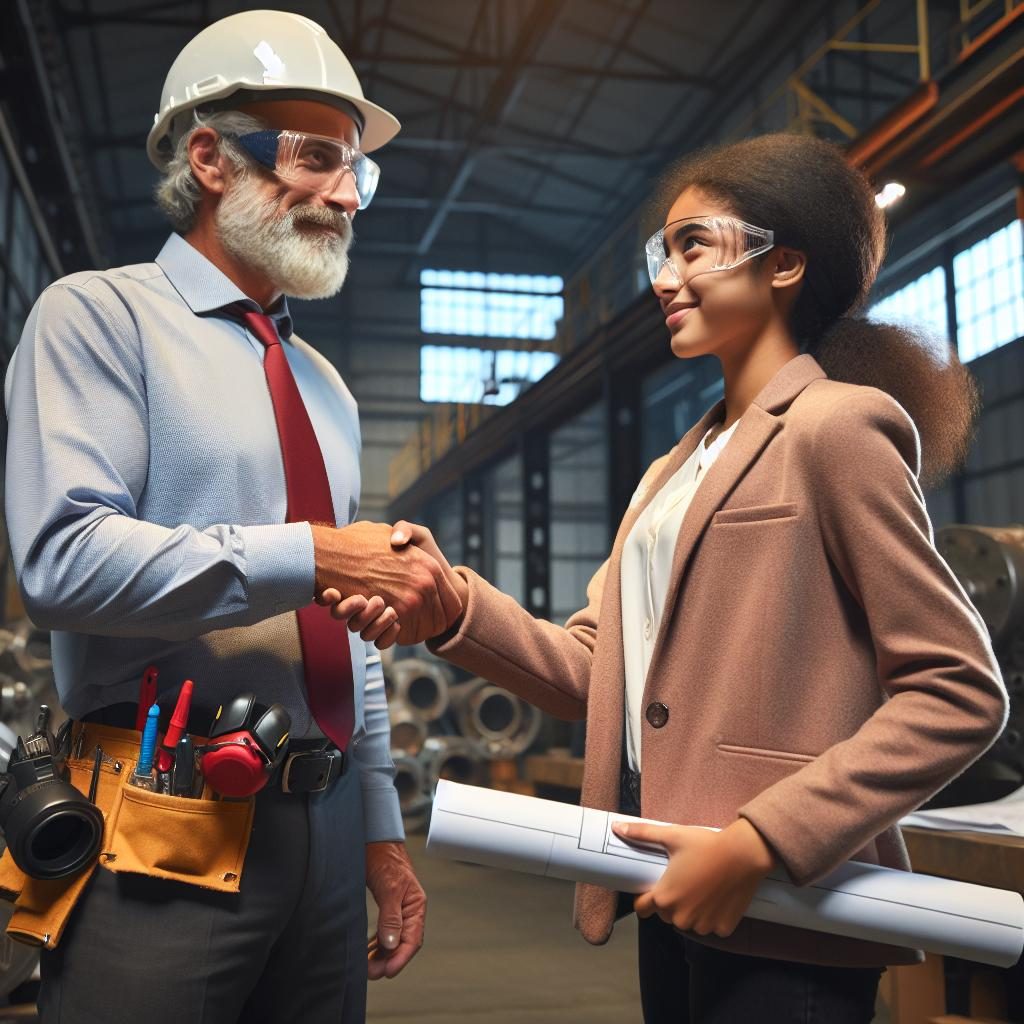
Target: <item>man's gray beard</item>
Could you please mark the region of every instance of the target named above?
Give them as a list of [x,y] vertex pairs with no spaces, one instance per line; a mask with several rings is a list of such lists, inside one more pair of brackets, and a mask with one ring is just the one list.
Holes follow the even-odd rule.
[[[328,298],[338,293],[346,279],[349,263],[347,252],[352,239],[351,221],[342,211],[300,203],[283,213],[279,212],[280,200],[274,197],[261,198],[250,179],[243,177],[232,182],[216,208],[215,222],[219,237],[226,251],[242,264],[262,274],[287,296],[304,299]],[[295,226],[300,222],[332,227],[336,233],[324,231],[303,231]]]

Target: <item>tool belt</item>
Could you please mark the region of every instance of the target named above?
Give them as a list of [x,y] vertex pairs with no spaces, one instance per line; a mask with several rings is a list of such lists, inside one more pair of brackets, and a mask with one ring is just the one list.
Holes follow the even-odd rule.
[[141,752],[139,731],[86,722],[76,723],[68,765],[70,783],[85,795],[89,792],[97,744],[102,750],[95,800],[104,817],[103,843],[97,860],[78,875],[56,879],[38,879],[25,875],[14,863],[7,850],[0,859],[0,892],[16,904],[6,932],[14,939],[51,949],[57,946],[72,911],[98,864],[108,870],[181,882],[220,892],[238,892],[252,827],[255,803],[254,796],[239,800],[213,799],[207,788],[198,799],[140,789],[129,782]]

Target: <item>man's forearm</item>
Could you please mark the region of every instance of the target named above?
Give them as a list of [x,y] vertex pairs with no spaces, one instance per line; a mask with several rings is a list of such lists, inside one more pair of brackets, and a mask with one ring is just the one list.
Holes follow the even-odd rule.
[[202,531],[185,525],[172,529],[99,508],[81,519],[68,521],[23,552],[14,544],[16,571],[29,616],[42,628],[115,636],[149,636],[174,640],[188,639],[216,629],[248,625],[307,604],[313,597],[313,553],[308,523],[261,526],[214,526]]

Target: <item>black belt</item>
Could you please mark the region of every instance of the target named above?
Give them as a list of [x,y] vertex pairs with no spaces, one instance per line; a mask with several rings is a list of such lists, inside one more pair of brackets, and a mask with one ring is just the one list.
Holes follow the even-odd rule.
[[[328,739],[289,739],[287,753],[281,765],[271,776],[268,785],[285,793],[300,794],[323,792],[348,771],[349,757]],[[136,705],[125,702],[98,709],[82,717],[84,721],[121,728],[135,728]],[[192,708],[198,719],[213,721],[213,713],[208,713],[204,719],[202,709]],[[169,711],[166,716],[169,721]]]
[[[334,744],[324,740],[289,740],[288,751],[280,768],[271,778],[270,785],[279,786],[284,793],[306,794],[325,791],[339,778],[347,772],[349,765],[349,758],[346,752],[340,751]],[[308,745],[309,749],[302,749]]]

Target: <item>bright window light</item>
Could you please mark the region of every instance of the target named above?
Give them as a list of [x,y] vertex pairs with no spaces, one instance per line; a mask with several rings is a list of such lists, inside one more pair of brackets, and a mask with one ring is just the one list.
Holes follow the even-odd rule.
[[945,274],[942,267],[936,267],[872,305],[868,312],[868,318],[877,321],[893,321],[924,328],[948,342],[949,338],[946,314],[946,285]]
[[968,362],[1024,335],[1024,260],[1022,256],[1022,224],[1015,220],[954,256],[953,263],[959,354],[963,362]]
[[424,333],[546,340],[554,339],[557,323],[564,313],[563,280],[557,276],[491,273],[426,269],[421,271],[421,329]]
[[506,405],[532,384],[540,379],[558,363],[558,354],[546,351],[494,350],[428,345],[421,348],[421,400],[427,402],[452,402]]

